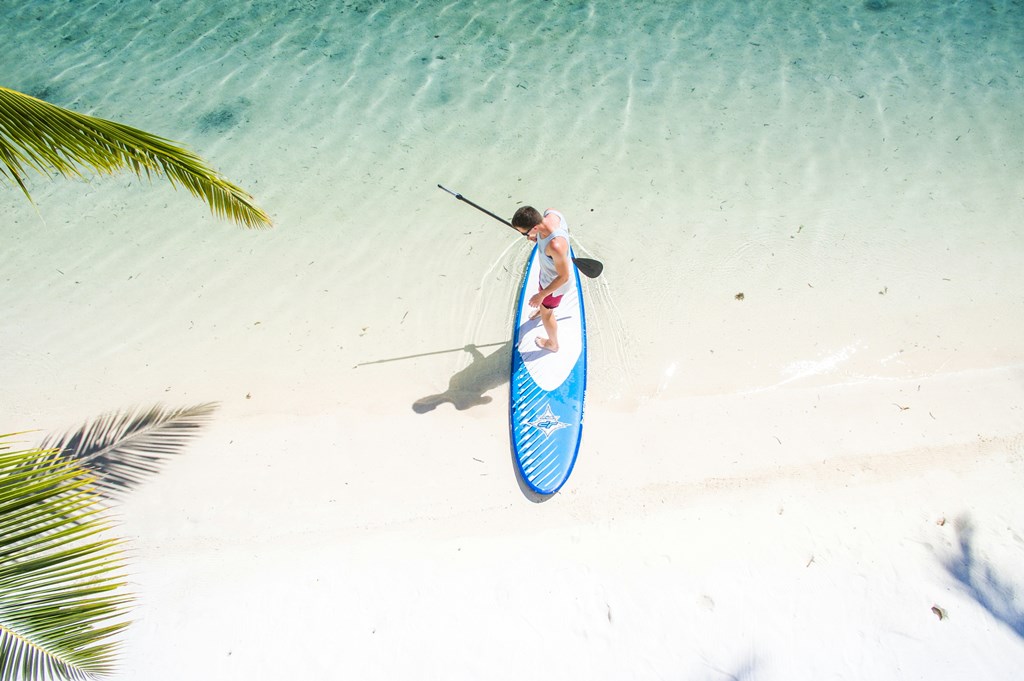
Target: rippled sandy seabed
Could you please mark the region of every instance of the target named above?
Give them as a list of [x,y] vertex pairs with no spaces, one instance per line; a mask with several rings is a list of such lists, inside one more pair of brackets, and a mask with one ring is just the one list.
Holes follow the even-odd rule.
[[[590,288],[596,400],[713,393],[774,385],[818,361],[849,376],[902,376],[1007,364],[1019,361],[1022,188],[1024,181],[1020,9],[1017,3],[626,3],[517,2],[395,3],[38,3],[5,9],[5,83],[62,105],[124,121],[185,142],[255,194],[279,225],[272,234],[246,234],[213,220],[183,193],[122,178],[84,184],[33,182],[38,214],[14,190],[4,193],[11,302],[45,289],[15,321],[35,330],[28,345],[37,348],[75,328],[83,333],[71,365],[99,381],[170,372],[200,350],[227,382],[244,372],[235,359],[239,343],[263,342],[275,393],[300,377],[341,379],[355,362],[506,339],[515,278],[526,247],[509,231],[435,189],[441,182],[502,214],[522,203],[559,206],[571,218],[580,252],[606,261],[609,273]],[[109,305],[125,312],[117,325],[82,327]],[[67,377],[68,366],[42,367],[45,378]],[[194,273],[178,287],[166,284],[182,267]]]
[[[127,648],[126,678],[265,678],[273,671],[330,679],[339,667],[359,678],[510,678],[540,665],[562,678],[958,678],[983,670],[995,679],[1024,663],[1019,485],[1024,477],[1024,5],[1018,1],[374,2],[109,0],[0,2],[1,85],[181,141],[254,194],[276,227],[251,233],[216,219],[187,193],[125,175],[84,182],[30,178],[34,207],[11,185],[0,194],[0,431],[72,428],[97,415],[141,405],[219,402],[218,415],[201,439],[119,509],[136,549],[140,614]],[[603,260],[606,274],[585,284],[591,355],[586,430],[577,468],[561,496],[534,505],[517,486],[506,443],[507,365],[513,301],[528,245],[510,230],[437,189],[439,182],[506,217],[524,202],[563,210],[572,225],[576,254]],[[1000,598],[972,598],[970,570],[988,568]],[[952,616],[939,622],[928,607],[940,600]],[[508,647],[534,650],[533,664]]]

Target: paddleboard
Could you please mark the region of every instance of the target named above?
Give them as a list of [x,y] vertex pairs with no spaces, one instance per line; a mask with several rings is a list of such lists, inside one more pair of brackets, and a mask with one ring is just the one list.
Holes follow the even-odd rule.
[[571,285],[556,310],[559,350],[554,353],[538,348],[535,339],[546,336],[540,319],[529,319],[535,309],[528,306],[529,298],[540,290],[537,246],[530,256],[520,291],[514,329],[510,385],[510,430],[512,447],[523,480],[535,492],[545,495],[556,493],[567,480],[575,463],[581,439],[587,363],[585,316],[578,271],[572,267]]

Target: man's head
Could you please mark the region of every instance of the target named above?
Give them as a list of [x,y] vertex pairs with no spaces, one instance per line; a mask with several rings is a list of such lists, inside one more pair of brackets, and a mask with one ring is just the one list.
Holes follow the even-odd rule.
[[514,228],[524,235],[529,235],[531,230],[543,221],[543,217],[538,210],[530,206],[521,206],[515,213],[511,221]]

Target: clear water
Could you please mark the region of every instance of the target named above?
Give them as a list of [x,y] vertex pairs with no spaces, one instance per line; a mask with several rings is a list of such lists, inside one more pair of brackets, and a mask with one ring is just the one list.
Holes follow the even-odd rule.
[[[572,222],[578,253],[604,260],[607,274],[589,287],[594,403],[758,389],[813,377],[833,381],[1004,365],[1020,361],[1024,140],[1024,4],[1007,0],[984,2],[584,2],[564,0],[434,2],[113,1],[1,3],[0,33],[7,48],[0,83],[62,105],[135,125],[185,143],[255,195],[277,222],[273,232],[247,233],[213,219],[185,194],[124,177],[81,183],[32,179],[38,213],[10,186],[1,197],[4,319],[0,366],[25,396],[15,416],[92,412],[82,400],[40,395],[33,385],[105,384],[108,394],[140,401],[165,390],[184,399],[183,371],[205,392],[245,393],[240,376],[256,371],[234,348],[262,345],[259,385],[291,407],[326,398],[318,382],[365,387],[351,368],[358,363],[507,339],[515,281],[526,249],[509,230],[435,189],[440,182],[505,215],[523,202],[562,208]],[[407,404],[444,382],[470,360],[459,352],[428,361],[380,366],[372,381],[406,384],[380,400]]]

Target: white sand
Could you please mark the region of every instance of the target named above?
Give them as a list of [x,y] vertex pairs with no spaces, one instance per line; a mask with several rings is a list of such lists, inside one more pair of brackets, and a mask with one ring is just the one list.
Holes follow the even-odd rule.
[[[510,679],[523,677],[609,679],[1013,679],[1024,666],[1024,234],[1024,104],[1020,88],[1019,9],[1008,3],[940,8],[910,1],[876,13],[859,4],[816,14],[790,3],[767,3],[763,13],[657,3],[619,10],[567,3],[512,3],[502,15],[484,2],[367,11],[195,2],[82,15],[34,7],[3,11],[25,62],[0,82],[25,89],[53,83],[56,101],[184,140],[257,196],[278,222],[273,231],[252,233],[216,221],[184,194],[126,177],[84,183],[32,181],[38,215],[12,187],[0,195],[0,377],[0,430],[60,431],[103,413],[159,402],[174,407],[218,400],[217,418],[185,452],[116,507],[131,545],[137,606],[119,679]],[[515,290],[527,247],[508,229],[435,189],[438,181],[503,214],[523,202],[562,207],[573,226],[578,253],[604,260],[607,274],[586,284],[591,370],[584,439],[576,469],[561,493],[540,504],[518,486],[507,440],[507,349]],[[468,408],[421,408],[448,390]],[[483,361],[457,349],[469,344],[482,345]]]

